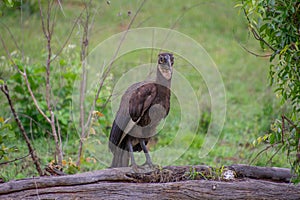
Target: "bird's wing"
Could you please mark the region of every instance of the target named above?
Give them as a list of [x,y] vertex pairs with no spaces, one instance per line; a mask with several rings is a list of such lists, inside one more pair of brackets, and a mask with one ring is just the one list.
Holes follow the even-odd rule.
[[115,145],[120,146],[122,142],[125,137],[130,131],[139,121],[144,114],[146,110],[150,107],[157,93],[156,85],[152,83],[145,83],[143,84],[136,84],[132,86],[127,90],[123,96],[121,101],[119,110],[116,116],[116,118],[112,128],[111,135],[111,140]]
[[145,111],[149,108],[155,98],[157,94],[157,89],[154,83],[149,83],[141,86],[132,92],[129,102],[129,113],[131,118],[134,122],[138,122],[140,118],[144,115]]

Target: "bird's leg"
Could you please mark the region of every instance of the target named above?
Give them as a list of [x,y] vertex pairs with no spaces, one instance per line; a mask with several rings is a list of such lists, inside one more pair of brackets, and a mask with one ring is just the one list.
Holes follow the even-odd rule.
[[127,146],[128,144],[129,151],[131,162],[131,166],[134,171],[134,172],[138,172],[138,167],[135,161],[133,151],[132,143],[131,139],[128,139]]
[[152,162],[147,148],[145,144],[145,140],[144,139],[140,139],[140,144],[142,148],[146,158],[146,161],[144,165],[147,165],[151,168],[155,167],[154,166]]

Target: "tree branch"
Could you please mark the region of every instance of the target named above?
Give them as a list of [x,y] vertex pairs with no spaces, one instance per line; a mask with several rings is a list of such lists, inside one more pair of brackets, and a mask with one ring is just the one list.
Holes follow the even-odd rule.
[[49,113],[50,113],[50,124],[55,143],[56,149],[56,151],[57,161],[59,165],[62,165],[63,156],[61,143],[59,141],[59,137],[56,129],[55,116],[53,110],[51,101],[51,97],[52,89],[50,81],[50,68],[52,52],[51,44],[51,40],[54,26],[53,27],[54,21],[50,29],[50,21],[53,3],[55,1],[48,1],[47,16],[46,23],[45,25],[45,20],[43,14],[41,3],[41,0],[39,0],[39,7],[42,26],[42,29],[45,37],[47,41],[47,49],[48,55],[46,61],[46,101]]
[[273,55],[271,54],[261,55],[253,52],[249,50],[244,46],[240,44],[240,45],[244,50],[253,55],[257,57],[269,57]]
[[270,146],[267,146],[263,149],[250,161],[249,165],[251,165],[262,153],[266,151],[270,148],[274,146],[272,145],[268,145]]
[[90,15],[90,11],[89,9],[91,5],[91,0],[87,3],[87,2],[84,3],[85,9],[84,7],[85,13],[85,17],[83,27],[83,31],[81,43],[81,52],[80,57],[82,73],[81,72],[80,93],[80,100],[79,98],[80,104],[80,133],[80,138],[78,152],[76,164],[78,168],[80,166],[83,147],[83,140],[84,140],[86,136],[85,119],[85,108],[84,101],[85,103],[86,83],[86,78],[87,74],[86,65],[86,57],[88,53],[89,37],[89,31]]
[[1,33],[0,35],[0,39],[2,43],[2,45],[6,52],[8,58],[12,64],[12,65],[18,72],[18,73],[22,75],[24,79],[29,92],[32,99],[38,111],[46,120],[46,121],[50,123],[50,119],[47,116],[42,110],[39,105],[33,93],[27,76],[25,68],[23,73],[18,66],[14,61],[9,52],[3,39]]
[[121,47],[125,39],[127,34],[136,18],[139,13],[146,2],[148,0],[143,0],[143,1],[138,8],[135,14],[132,18],[128,25],[126,30],[123,35],[117,48],[114,55],[113,56],[109,65],[104,72],[103,75],[100,80],[99,86],[96,93],[93,103],[89,112],[88,118],[86,124],[85,123],[85,127],[86,129],[89,125],[91,121],[93,111],[95,107],[97,99],[99,98],[100,92],[102,89],[104,82],[106,79],[118,54]]
[[49,117],[43,112],[38,103],[35,97],[35,95],[34,95],[29,82],[25,69],[23,70],[25,71],[20,74],[22,75],[24,79],[28,90],[33,101],[35,105],[35,106],[39,112],[45,119],[48,123],[51,123],[51,121]]
[[14,36],[10,30],[8,26],[1,21],[0,22],[2,25],[7,31],[11,37],[17,49],[21,52],[22,52],[22,51],[17,42]]
[[72,34],[73,34],[73,32],[75,28],[78,23],[78,22],[82,15],[84,10],[82,10],[82,11],[75,21],[69,34],[67,38],[61,47],[53,57],[52,56],[51,62],[55,60],[61,53],[66,46],[70,39]]
[[[263,39],[252,26],[252,24],[248,15],[244,7],[242,7],[244,14],[245,15],[248,22],[248,23],[250,30],[252,33],[255,39],[262,42],[270,48],[273,52],[277,53],[277,50],[273,48],[270,44]],[[244,1],[242,0],[242,4],[244,4]]]
[[21,160],[31,155],[30,154],[29,152],[28,154],[19,158],[14,159],[9,161],[3,162],[0,163],[0,165],[4,165],[15,162],[16,161]]
[[9,90],[6,84],[0,86],[1,91],[5,94],[6,97],[10,107],[12,113],[19,128],[19,129],[23,136],[27,145],[28,149],[36,168],[36,169],[41,177],[43,174],[43,172],[40,166],[39,158],[37,156],[33,146],[32,145],[23,126],[23,125],[18,116],[16,112],[12,102],[9,94]]

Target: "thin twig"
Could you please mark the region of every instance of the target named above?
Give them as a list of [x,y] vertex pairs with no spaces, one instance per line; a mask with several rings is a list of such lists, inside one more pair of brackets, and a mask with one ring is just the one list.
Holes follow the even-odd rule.
[[0,39],[2,43],[2,45],[6,52],[8,58],[12,64],[12,65],[18,72],[18,73],[22,75],[25,81],[27,88],[34,103],[38,111],[46,120],[46,121],[50,122],[50,120],[47,116],[42,110],[39,105],[32,91],[27,75],[25,70],[25,68],[23,72],[19,69],[18,65],[14,62],[14,60],[11,56],[1,35],[0,33]]
[[271,54],[261,55],[253,52],[249,50],[244,46],[241,44],[240,45],[244,50],[253,55],[257,57],[269,57],[273,55]]
[[4,165],[15,162],[19,160],[21,160],[31,155],[30,154],[29,152],[27,155],[14,159],[9,161],[1,162],[0,165]]
[[276,151],[270,158],[267,163],[268,164],[270,164],[272,161],[275,155],[277,155],[278,152],[282,149],[284,145],[281,145]]
[[[53,16],[51,27],[52,28],[49,28],[50,35],[52,36],[53,34],[56,17],[57,11],[58,10],[56,5],[55,10]],[[52,3],[50,11],[52,10],[52,7],[54,3],[54,0],[52,2]],[[49,19],[50,21],[50,13],[49,15]],[[49,21],[49,26],[50,26],[50,22]]]
[[88,118],[86,122],[85,127],[86,128],[88,127],[91,120],[92,114],[96,104],[97,99],[99,98],[100,92],[102,89],[104,82],[106,79],[118,54],[121,47],[127,35],[127,34],[136,18],[139,13],[146,2],[148,0],[144,0],[140,5],[137,10],[135,14],[132,18],[127,27],[127,28],[122,36],[122,37],[118,46],[113,56],[109,65],[104,72],[103,76],[101,77],[100,84],[97,90],[93,103],[89,112]]
[[281,116],[282,120],[282,130],[281,141],[283,145],[284,143],[284,134],[285,128],[284,115]]
[[23,75],[22,71],[20,70],[16,64],[11,56],[10,52],[9,52],[5,43],[1,34],[0,32],[0,39],[3,47],[6,53],[8,58],[11,62],[13,66],[19,73]]
[[62,13],[63,13],[64,17],[65,15],[61,2],[61,0],[57,0]]
[[24,138],[28,148],[29,153],[31,156],[37,170],[40,176],[44,175],[43,174],[43,172],[41,168],[38,156],[37,156],[33,146],[32,145],[30,140],[28,137],[23,125],[18,116],[11,99],[9,92],[8,86],[5,84],[0,86],[1,91],[3,92],[6,97],[12,113],[14,117],[20,131]]
[[284,115],[282,115],[283,118],[292,126],[294,127],[292,128],[297,128],[297,126],[288,118]]
[[88,49],[89,41],[88,42],[89,36],[89,30],[90,12],[89,8],[91,5],[91,0],[88,2],[90,3],[84,3],[85,9],[85,18],[83,26],[83,31],[81,43],[81,52],[80,57],[82,72],[81,76],[80,91],[80,126],[81,130],[80,137],[78,152],[76,165],[79,167],[81,162],[81,158],[83,147],[83,141],[85,138],[86,129],[85,128],[85,107],[84,102],[85,102],[86,82],[87,71],[86,68],[86,57],[88,53]]
[[39,9],[41,20],[43,32],[46,38],[48,37],[46,33],[45,27],[43,14],[42,9],[41,2],[42,1],[38,0],[39,5]]
[[33,101],[35,105],[35,106],[39,112],[45,119],[48,123],[51,123],[51,121],[49,117],[43,112],[39,105],[31,88],[27,75],[25,70],[24,68],[24,72],[22,73],[22,77],[23,76],[28,90]]
[[[300,129],[292,122],[294,121],[292,121],[284,115],[282,115],[282,126],[284,129],[284,120],[286,120],[292,127],[296,129],[296,134],[300,134]],[[300,137],[298,140],[297,152],[300,152]],[[283,139],[283,134],[282,136]],[[283,133],[283,129],[282,132]]]
[[[37,126],[42,129],[44,129],[42,125],[40,124],[42,123],[37,122],[35,119],[30,116],[23,113],[19,113],[19,111],[17,114],[22,117],[29,119],[31,121]],[[45,131],[47,131],[46,129]]]
[[[58,118],[56,116],[56,122],[58,137],[60,146],[62,144],[61,135],[61,130]],[[62,147],[60,147],[61,149],[62,151]]]
[[14,34],[12,34],[12,33],[7,25],[5,24],[1,21],[0,22],[2,25],[7,31],[11,37],[17,49],[21,52],[22,52],[22,51],[17,42],[14,36]]
[[274,146],[272,145],[270,145],[266,147],[262,150],[250,161],[249,165],[251,165],[262,153],[266,151],[270,148]]
[[45,20],[43,14],[41,3],[41,0],[38,1],[39,7],[42,26],[42,29],[45,37],[47,41],[47,51],[48,55],[46,61],[46,102],[48,110],[50,114],[50,119],[49,123],[51,127],[53,136],[54,138],[56,148],[55,159],[57,155],[58,160],[57,160],[59,165],[62,165],[63,156],[61,143],[59,141],[59,137],[56,128],[55,117],[52,106],[51,99],[52,87],[50,81],[50,68],[52,52],[51,44],[51,40],[53,32],[54,26],[54,21],[51,23],[53,23],[50,28],[50,20],[51,16],[52,8],[54,1],[48,1],[47,14],[46,23],[45,25]]
[[[263,39],[251,25],[252,24],[250,19],[245,9],[245,7],[242,7],[244,14],[245,15],[248,22],[249,27],[252,33],[256,40],[260,41],[262,42],[270,48],[273,52],[277,52],[277,50],[273,48],[270,44]],[[244,4],[244,1],[242,0],[242,4]]]
[[52,58],[50,62],[51,62],[57,58],[62,52],[64,48],[65,48],[71,37],[74,31],[77,24],[78,24],[79,20],[81,17],[83,13],[84,9],[83,9],[80,14],[76,19],[67,38],[59,50],[55,54]]
[[111,98],[113,95],[112,91],[111,93],[108,97],[105,102],[101,107],[102,107],[102,109],[106,108],[107,104],[109,103]]

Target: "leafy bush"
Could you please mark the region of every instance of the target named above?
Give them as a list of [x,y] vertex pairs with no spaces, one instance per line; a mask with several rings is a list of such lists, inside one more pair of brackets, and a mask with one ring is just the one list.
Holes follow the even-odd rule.
[[270,133],[257,139],[257,142],[266,141],[271,145],[279,150],[286,151],[288,159],[291,165],[292,169],[298,176],[294,181],[299,183],[300,179],[300,145],[299,141],[300,137],[300,118],[299,114],[300,108],[300,42],[300,2],[297,0],[260,0],[254,1],[250,0],[246,0],[237,5],[242,7],[243,11],[247,18],[250,30],[258,41],[259,40],[261,48],[265,50],[271,51],[270,58],[270,68],[269,72],[271,85],[275,85],[276,88],[275,93],[282,98],[282,103],[288,102],[293,106],[293,112],[283,115],[281,120],[277,120],[272,124]]
[[[53,95],[52,100],[55,101],[55,106],[54,110],[57,114],[57,119],[59,123],[62,136],[65,136],[72,126],[69,126],[71,119],[71,107],[73,87],[77,75],[76,70],[76,64],[74,65],[65,60],[61,59],[57,68],[61,70],[53,71],[53,76],[51,77],[53,90]],[[37,110],[31,98],[24,80],[21,74],[15,72],[7,81],[11,89],[11,97],[14,101],[15,106],[25,129],[27,133],[31,133],[35,137],[45,137],[51,129],[49,123],[46,123],[44,119]],[[28,75],[29,82],[32,90],[42,110],[47,110],[47,104],[44,96],[45,92],[43,88],[45,88],[45,68],[43,65],[26,63],[19,60],[15,60],[21,70],[25,68]],[[16,125],[14,128],[17,133],[18,131]]]

